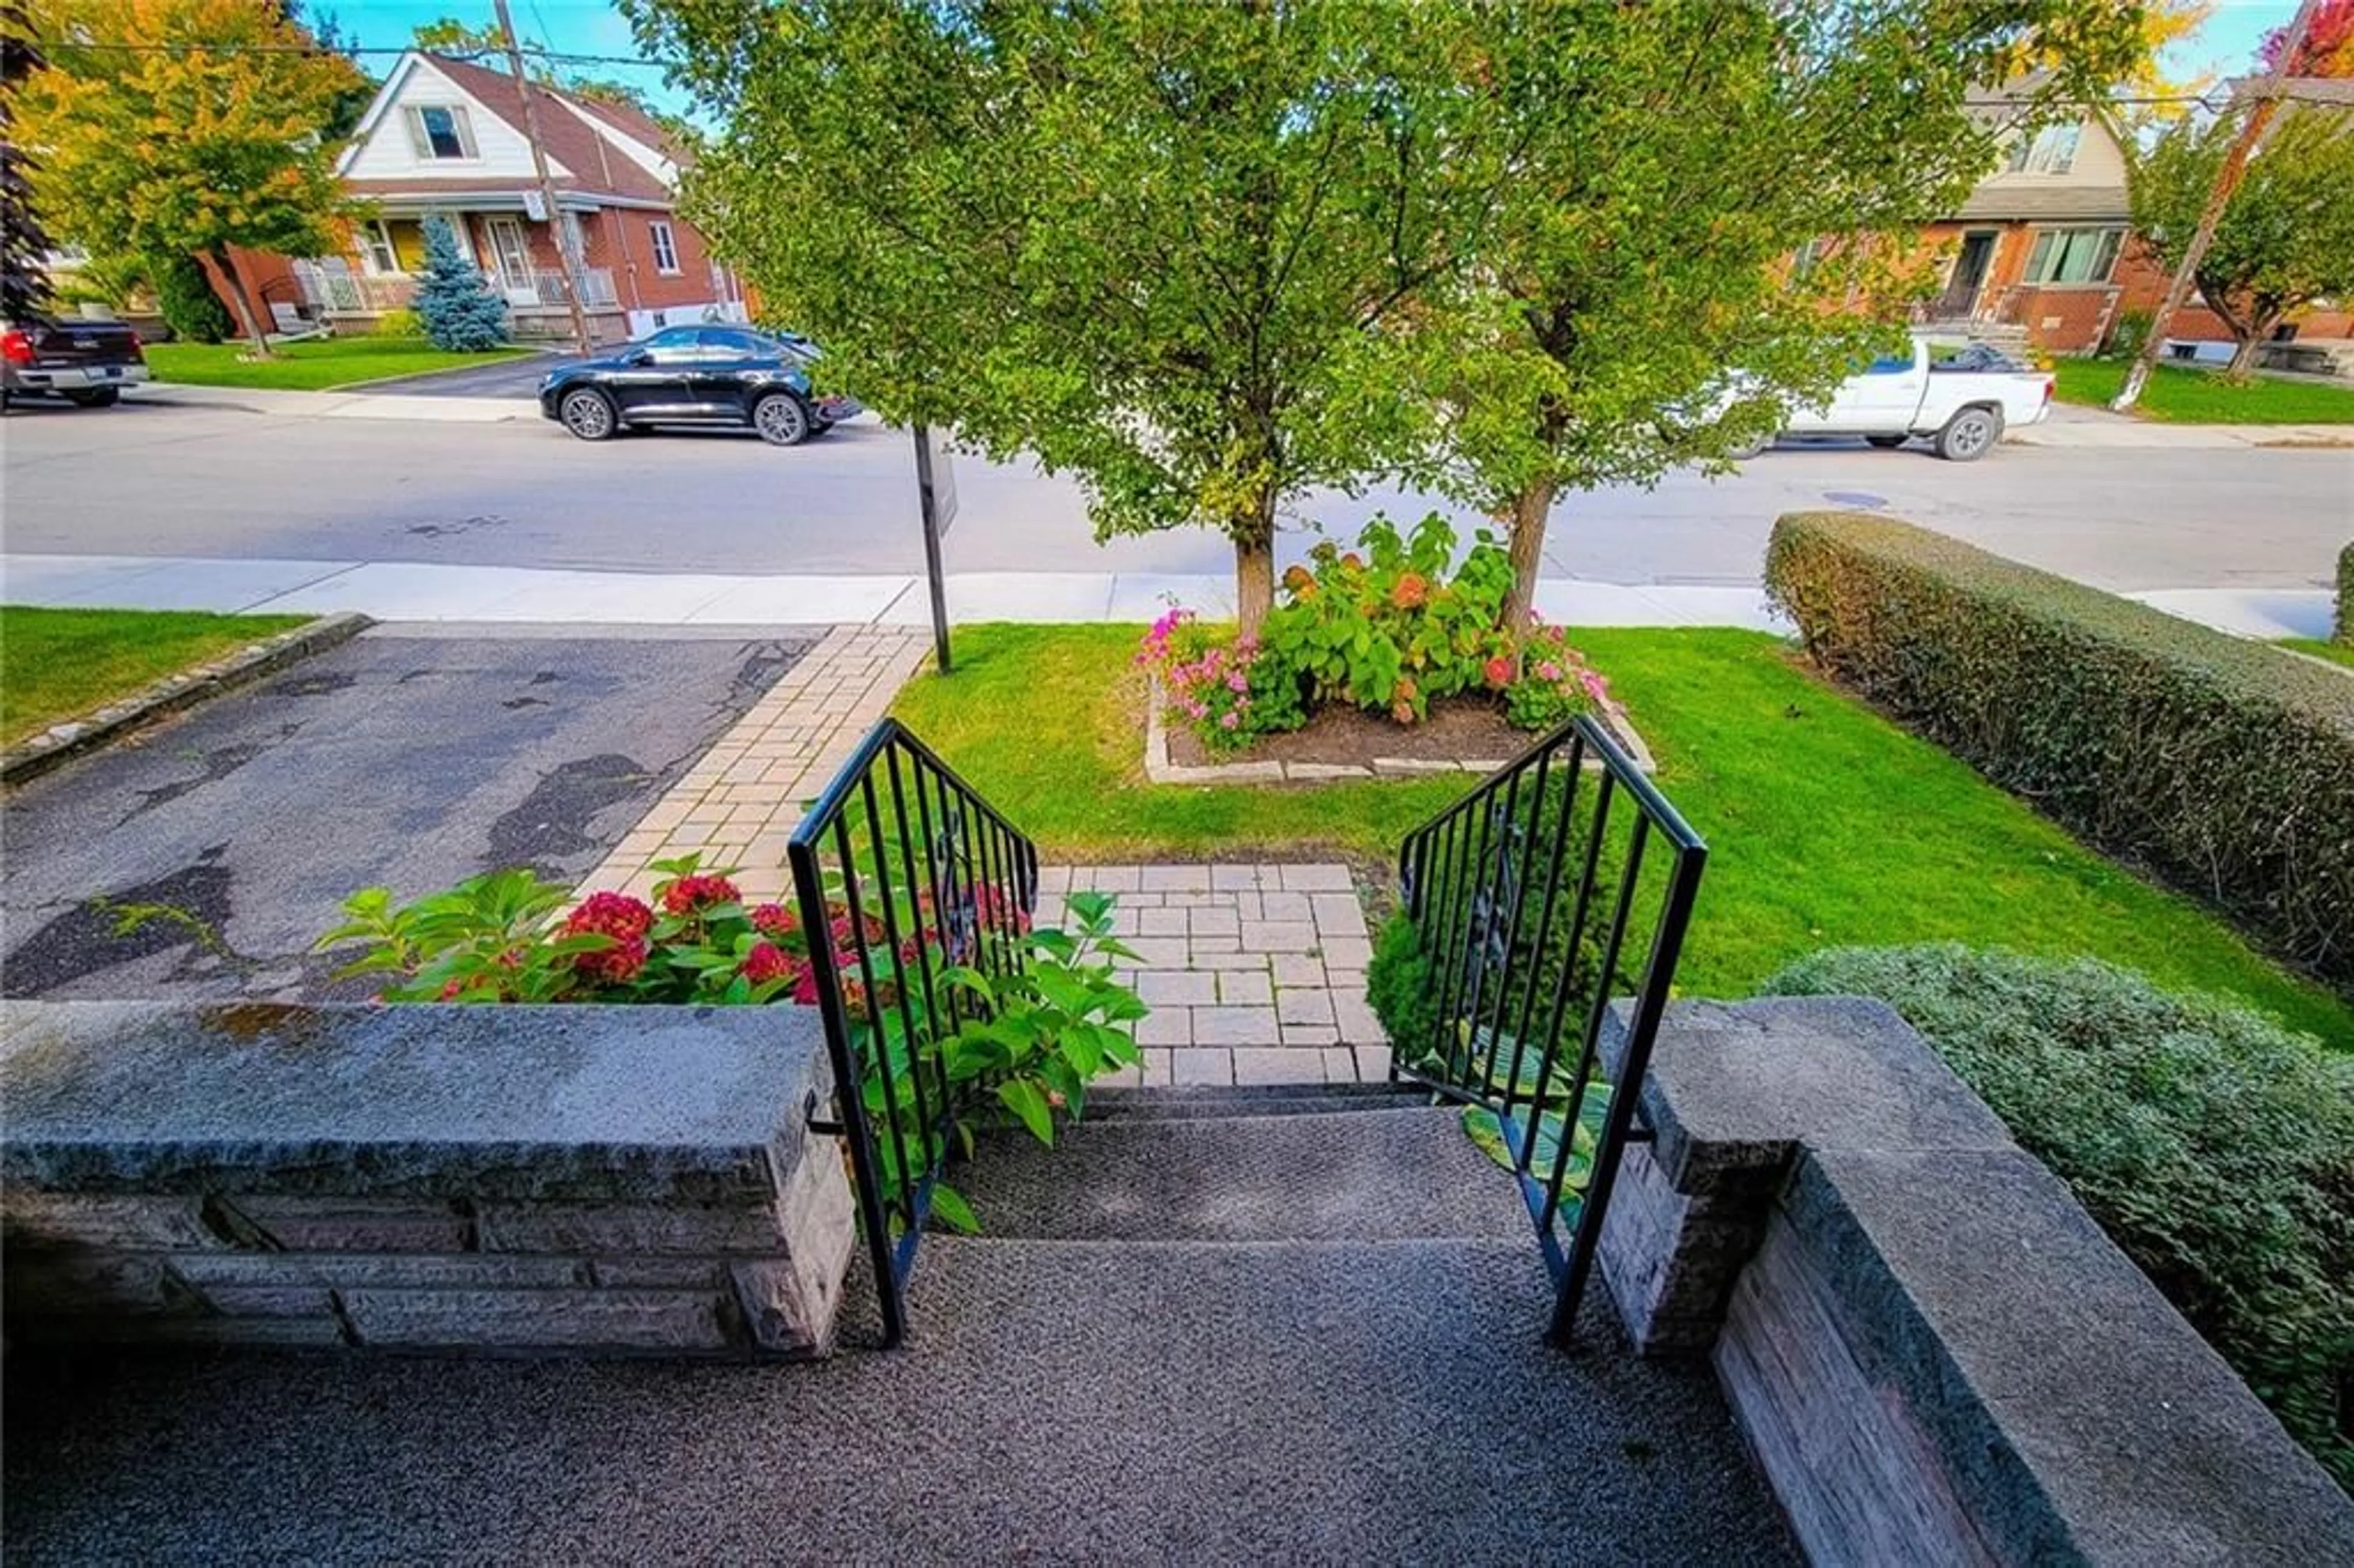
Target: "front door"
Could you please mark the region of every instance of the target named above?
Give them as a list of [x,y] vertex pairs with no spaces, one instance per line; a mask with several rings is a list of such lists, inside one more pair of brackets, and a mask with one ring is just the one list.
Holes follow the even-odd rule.
[[1989,267],[1998,235],[1992,231],[1976,231],[1966,234],[1946,290],[1938,301],[1936,314],[1940,319],[1956,320],[1968,317],[1974,311],[1982,282]]
[[497,284],[512,305],[533,305],[539,302],[535,276],[525,235],[520,221],[509,217],[494,217],[485,220]]

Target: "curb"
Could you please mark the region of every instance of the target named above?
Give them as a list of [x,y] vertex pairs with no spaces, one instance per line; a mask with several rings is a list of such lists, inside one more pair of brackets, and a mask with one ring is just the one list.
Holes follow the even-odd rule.
[[0,752],[0,784],[17,785],[147,724],[272,673],[353,639],[375,623],[368,616],[346,613],[327,616],[160,681],[133,696],[98,709],[85,717],[66,721],[25,742]]

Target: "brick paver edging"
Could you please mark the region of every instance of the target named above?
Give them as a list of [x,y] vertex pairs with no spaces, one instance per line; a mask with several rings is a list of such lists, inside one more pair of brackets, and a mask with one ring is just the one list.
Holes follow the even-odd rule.
[[[1457,773],[1486,775],[1508,767],[1511,759],[1376,758],[1363,765],[1269,759],[1196,766],[1173,763],[1170,755],[1162,692],[1157,674],[1150,677],[1148,684],[1144,770],[1150,782],[1172,784],[1217,784],[1315,783]],[[1623,712],[1605,712],[1600,719],[1643,774],[1654,773],[1657,766],[1649,748]],[[1587,758],[1585,767],[1591,771],[1602,767],[1599,758]],[[1530,736],[1529,745],[1541,737]]]
[[105,705],[86,715],[56,726],[26,742],[0,750],[0,783],[15,786],[134,729],[274,673],[354,638],[375,623],[364,614],[329,615],[159,680],[130,697]]

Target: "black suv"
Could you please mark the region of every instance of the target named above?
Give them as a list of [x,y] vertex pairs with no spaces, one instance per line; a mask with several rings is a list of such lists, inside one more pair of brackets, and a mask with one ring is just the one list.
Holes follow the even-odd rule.
[[721,323],[668,327],[606,357],[561,365],[544,378],[538,395],[544,415],[584,440],[605,440],[627,428],[666,424],[749,427],[772,444],[793,446],[862,411],[862,405],[845,396],[815,396],[806,368],[820,353],[807,339]]

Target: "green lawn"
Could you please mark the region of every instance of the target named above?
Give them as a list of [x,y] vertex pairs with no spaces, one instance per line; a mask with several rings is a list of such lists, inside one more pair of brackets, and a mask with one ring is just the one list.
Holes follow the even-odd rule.
[[[2354,389],[2255,376],[2246,386],[2233,386],[2209,370],[2160,365],[2136,406],[2139,417],[2155,421],[2229,424],[2354,424]],[[2062,402],[2105,407],[2120,389],[2127,366],[2123,360],[2061,359],[2055,362],[2056,397]]]
[[[1941,750],[1907,735],[1800,669],[1778,639],[1742,631],[1583,630],[1576,641],[1610,677],[1661,763],[1660,785],[1711,843],[1711,858],[1679,982],[1687,994],[1741,996],[1788,960],[1818,946],[1949,939],[2052,955],[2087,953],[2143,970],[2167,988],[2234,993],[2325,1039],[2354,1041],[2354,1009],[2264,959],[2220,921],[2087,849]],[[954,676],[923,676],[902,692],[896,711],[1055,858],[1100,861],[1161,855],[1246,855],[1255,850],[1342,852],[1367,866],[1386,863],[1403,834],[1463,789],[1458,779],[1271,789],[1150,786],[1141,778],[1140,690],[1127,663],[1141,628],[999,626],[960,629]]]
[[2283,640],[2282,646],[2354,668],[2354,645],[2328,640],[2297,638]]
[[299,616],[225,616],[201,613],[46,609],[0,606],[0,740],[12,744],[59,722],[132,694],[157,679],[258,639],[302,625],[309,618]]
[[324,390],[374,380],[499,362],[522,356],[532,351],[512,348],[469,354],[440,350],[419,338],[359,336],[277,345],[271,361],[249,363],[250,344],[241,341],[214,344],[175,343],[146,345],[145,355],[157,380],[185,384],[276,389]]

